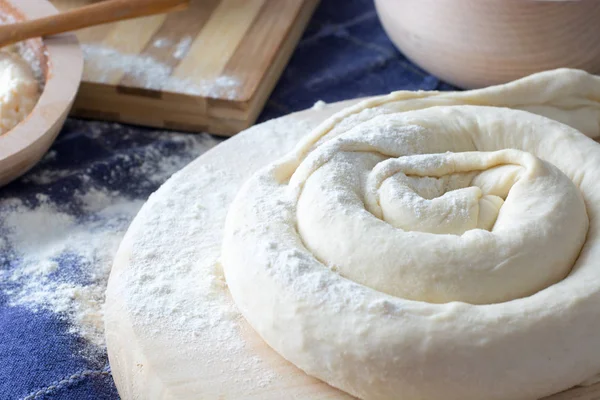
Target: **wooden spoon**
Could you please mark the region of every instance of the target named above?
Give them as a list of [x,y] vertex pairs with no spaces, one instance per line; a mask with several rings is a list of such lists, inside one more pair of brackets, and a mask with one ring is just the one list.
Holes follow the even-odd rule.
[[185,9],[188,5],[190,0],[109,0],[82,7],[52,16],[5,25],[0,25],[0,47],[10,45],[23,40],[66,32],[83,28],[122,20]]

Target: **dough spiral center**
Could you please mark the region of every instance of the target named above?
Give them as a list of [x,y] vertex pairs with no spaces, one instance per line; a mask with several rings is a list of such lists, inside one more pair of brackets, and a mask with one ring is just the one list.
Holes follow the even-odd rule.
[[541,398],[594,378],[600,370],[600,184],[600,145],[584,135],[600,137],[600,78],[575,70],[556,70],[535,75],[504,85],[462,93],[398,92],[364,101],[332,116],[315,128],[287,155],[259,171],[245,183],[228,212],[223,241],[222,262],[230,292],[245,318],[269,345],[301,369],[357,397],[370,400],[409,399],[454,400],[525,400]]
[[[290,179],[290,188],[297,198],[296,224],[303,243],[323,264],[345,277],[376,290],[401,298],[437,303],[459,301],[475,304],[497,303],[531,295],[564,278],[569,272],[582,246],[587,230],[587,217],[582,197],[569,178],[552,165],[524,151],[513,149],[479,152],[467,145],[457,148],[456,152],[430,153],[420,138],[428,137],[435,142],[448,135],[413,125],[400,124],[396,116],[380,116],[318,147],[304,159]],[[459,138],[482,133],[473,128],[471,132],[460,131],[450,132]],[[402,148],[396,150],[388,146],[390,142],[402,143]],[[364,134],[373,131],[379,126],[379,135]]]

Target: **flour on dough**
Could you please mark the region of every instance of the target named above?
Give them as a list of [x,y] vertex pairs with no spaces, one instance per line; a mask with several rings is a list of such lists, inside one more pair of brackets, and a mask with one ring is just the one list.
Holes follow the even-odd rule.
[[281,355],[309,374],[360,398],[372,400],[395,399],[400,392],[406,398],[437,400],[535,400],[589,380],[600,371],[600,228],[596,217],[600,212],[600,146],[588,137],[599,137],[600,127],[600,78],[581,71],[562,69],[536,74],[508,84],[466,92],[398,92],[364,101],[336,114],[308,133],[289,154],[258,171],[241,189],[226,219],[221,258],[229,289],[241,313],[263,339]]

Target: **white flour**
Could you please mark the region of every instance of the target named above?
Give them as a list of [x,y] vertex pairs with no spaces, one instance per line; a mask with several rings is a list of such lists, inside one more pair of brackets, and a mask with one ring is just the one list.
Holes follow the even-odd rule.
[[187,36],[180,40],[176,46],[173,56],[177,59],[181,59],[186,55],[190,48],[192,43],[192,38],[189,36]]
[[212,229],[215,220],[223,219],[227,209],[215,205],[226,203],[235,193],[236,187],[226,185],[215,190],[205,190],[227,176],[227,172],[205,166],[193,169],[193,179],[186,171],[187,178],[172,180],[150,199],[148,205],[136,220],[141,222],[145,228],[134,230],[135,246],[132,250],[131,259],[135,260],[121,281],[128,291],[117,296],[127,298],[127,307],[136,330],[141,330],[144,337],[166,337],[175,344],[170,351],[181,353],[182,360],[191,353],[196,359],[204,360],[197,367],[199,371],[219,371],[219,378],[226,384],[233,382],[240,388],[266,387],[278,378],[274,371],[259,357],[248,352],[247,342],[240,334],[242,318],[230,297],[219,261],[220,229]]
[[[91,344],[83,353],[91,355],[104,349],[103,316],[104,294],[114,255],[125,231],[145,200],[145,196],[138,198],[110,189],[111,176],[107,176],[106,185],[98,184],[87,171],[62,169],[42,169],[28,174],[24,179],[37,184],[45,185],[52,184],[61,179],[76,177],[83,182],[82,189],[67,201],[55,202],[47,195],[38,193],[33,201],[14,198],[0,198],[0,265],[9,266],[0,271],[0,281],[4,282],[2,288],[10,305],[25,307],[34,312],[52,312],[68,323],[69,331],[81,337]],[[170,155],[161,154],[155,147],[145,146],[142,151],[122,157],[130,167],[127,173],[134,185],[152,184],[157,186],[192,159],[215,145],[219,142],[206,135],[181,134],[173,132],[162,133],[171,144],[179,144],[181,151]],[[92,132],[106,130],[110,124],[91,122]],[[47,161],[57,157],[56,152],[50,152],[46,157]],[[123,127],[123,138],[128,136],[128,129]],[[124,168],[114,165],[115,169]]]
[[[147,89],[168,91],[215,98],[220,97],[232,99],[237,97],[241,83],[236,77],[224,75],[211,79],[196,81],[171,76],[173,69],[170,65],[160,62],[149,56],[122,53],[112,48],[95,45],[82,45],[84,56],[86,61],[84,73],[84,80],[102,83],[110,83],[117,77],[128,75],[135,77],[136,83]],[[192,43],[191,37],[185,37],[174,46],[173,58],[182,59],[189,49]],[[159,39],[152,44],[157,48],[173,46],[173,43],[164,39]]]
[[[95,217],[92,221],[79,222],[75,216],[60,211],[43,195],[38,195],[39,205],[32,209],[18,202],[4,220],[4,225],[9,231],[9,240],[22,256],[20,266],[8,274],[8,280],[18,285],[6,291],[13,305],[23,305],[34,311],[49,310],[66,318],[71,322],[70,331],[99,346],[104,345],[102,307],[107,279],[111,266],[111,261],[130,219],[142,205],[142,200],[129,200],[110,193],[95,190],[80,197],[86,208],[96,209]],[[77,265],[81,271],[75,276],[68,271],[63,273],[61,269]],[[99,208],[100,202],[106,202],[103,207]]]
[[153,42],[153,46],[157,48],[164,48],[172,45],[172,41],[166,38],[159,38]]
[[[182,59],[186,55],[190,48],[192,43],[192,36],[186,36],[179,41],[175,46],[175,50],[172,54],[174,58],[178,59]],[[152,45],[157,48],[165,48],[173,46],[173,41],[167,38],[159,38],[154,41]]]
[[[119,318],[120,312],[108,313],[107,325],[113,337],[131,324],[139,342],[164,343],[169,349],[169,357],[193,361],[194,369],[189,374],[200,379],[190,379],[188,389],[196,395],[189,398],[239,397],[243,395],[259,396],[257,389],[271,387],[276,390],[285,378],[277,374],[285,369],[274,367],[268,353],[257,352],[250,335],[256,337],[235,306],[226,286],[220,265],[222,228],[229,204],[250,172],[297,142],[302,133],[307,133],[311,127],[301,121],[290,123],[290,119],[271,120],[260,128],[264,134],[260,141],[254,136],[245,135],[236,137],[236,146],[229,149],[230,153],[216,150],[206,155],[175,175],[152,196],[137,217],[131,232],[132,245],[127,268],[121,269],[119,281],[112,283],[108,293],[110,299],[124,302],[128,318],[126,322]],[[246,143],[245,138],[255,138]],[[232,158],[224,154],[236,154]]]
[[[12,50],[16,50],[20,57],[22,57],[32,69],[34,75],[43,88],[44,82],[43,69],[38,56],[31,46],[33,40],[31,41],[22,41],[8,47]],[[0,25],[10,23],[15,23],[16,21],[14,16],[2,13],[0,16]]]

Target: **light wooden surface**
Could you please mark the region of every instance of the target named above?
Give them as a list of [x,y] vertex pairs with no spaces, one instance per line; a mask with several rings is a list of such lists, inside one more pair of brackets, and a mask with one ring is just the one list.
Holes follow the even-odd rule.
[[134,18],[185,9],[190,0],[107,0],[102,2],[75,9],[58,14],[30,20],[21,21],[7,25],[0,25],[0,47],[7,46],[28,39],[58,34],[92,26]]
[[583,69],[591,73],[600,74],[600,0],[561,1],[517,0],[496,0],[492,1],[466,0],[443,1],[435,0],[375,0],[381,21],[389,36],[405,55],[426,70],[446,81],[463,88],[475,88],[508,82],[540,71],[564,67]]
[[[77,41],[73,35],[62,35],[43,41],[38,39],[28,41],[26,45],[30,47],[37,56],[45,77],[45,85],[44,90],[37,104],[27,118],[10,131],[0,136],[0,185],[4,185],[26,172],[42,158],[58,134],[70,110],[79,85],[83,64],[83,60]],[[18,20],[43,17],[56,13],[56,9],[47,0],[0,0],[0,11],[4,15],[12,15]]]
[[[352,101],[327,106],[325,110],[309,110],[256,126],[209,151],[172,178],[151,197],[133,222],[118,251],[108,285],[105,312],[105,323],[109,357],[114,379],[123,400],[144,399],[213,400],[282,400],[286,399],[311,400],[352,400],[350,396],[306,375],[267,346],[238,313],[225,287],[217,293],[205,290],[200,283],[204,274],[215,274],[220,253],[221,233],[227,209],[240,186],[254,171],[284,154],[311,128],[342,107],[350,105]],[[544,400],[600,400],[600,384],[590,387],[576,388],[550,397]],[[213,308],[228,310],[229,319],[208,318],[210,324],[195,325],[188,322],[210,314]],[[172,196],[175,188],[185,191],[186,195],[197,200],[198,207],[185,207],[179,198]],[[175,268],[170,253],[193,260],[190,268]],[[140,238],[148,231],[154,232],[152,246],[140,244]],[[184,235],[174,235],[171,227],[179,225],[184,220],[187,228]],[[201,179],[207,171],[219,171],[219,179]],[[156,290],[160,287],[171,288],[166,298],[158,296]],[[181,209],[172,221],[166,217],[173,208]],[[233,335],[227,321],[236,321]],[[278,151],[273,151],[273,141],[280,144]],[[147,271],[148,262],[153,270]]]
[[[86,62],[83,82],[73,110],[76,116],[196,132],[206,131],[224,135],[232,135],[249,126],[256,120],[292,53],[319,0],[193,0],[188,10],[168,15],[155,16],[82,30],[77,33],[83,46]],[[67,10],[94,2],[94,0],[51,0],[60,10]]]

